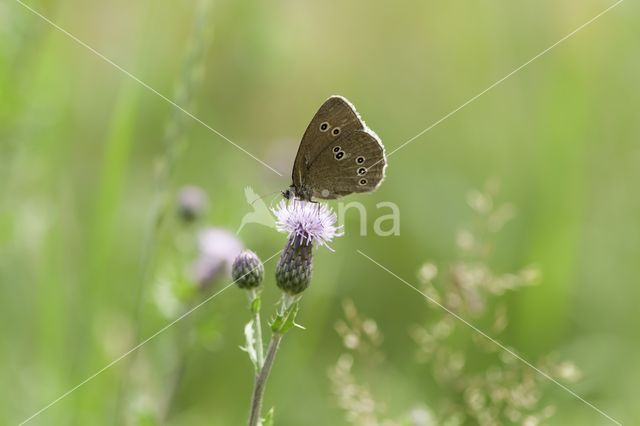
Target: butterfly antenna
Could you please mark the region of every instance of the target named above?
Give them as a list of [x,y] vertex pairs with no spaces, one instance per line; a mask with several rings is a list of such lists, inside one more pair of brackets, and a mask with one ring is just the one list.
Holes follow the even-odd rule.
[[[278,193],[281,191],[274,191],[258,198],[257,198],[250,203],[251,206],[253,206],[255,202],[256,202],[265,198],[271,195],[273,195]],[[273,199],[272,197],[272,199],[271,202]]]
[[277,198],[279,194],[277,194],[273,196],[270,201],[269,205],[271,208],[274,200],[275,199]]

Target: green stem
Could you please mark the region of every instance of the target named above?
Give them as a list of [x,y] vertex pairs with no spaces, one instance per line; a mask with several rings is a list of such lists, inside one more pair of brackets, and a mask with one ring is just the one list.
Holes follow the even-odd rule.
[[[154,177],[155,189],[154,201],[151,206],[151,214],[144,236],[140,261],[142,276],[139,284],[134,292],[133,311],[131,315],[134,330],[135,342],[141,340],[143,315],[146,287],[151,275],[155,254],[155,247],[160,229],[169,208],[168,199],[173,172],[182,150],[181,143],[185,118],[183,112],[173,108],[173,114],[165,129],[164,142],[165,148],[162,153],[161,162],[162,166]],[[177,82],[176,93],[174,97],[176,103],[187,107],[194,93],[194,86],[199,83],[195,69],[204,63],[204,52],[208,39],[207,21],[206,17],[209,9],[209,0],[201,0],[198,4],[198,9],[194,21],[190,38],[192,45],[188,51],[180,80]],[[131,383],[131,371],[135,358],[140,351],[135,351],[132,356],[127,358],[124,363],[115,398],[114,417],[115,424],[122,424],[123,408],[124,402],[128,396],[129,389],[133,387]]]
[[[256,340],[255,344],[256,348],[257,360],[257,369],[263,368],[264,360],[264,347],[262,333],[261,321],[260,314],[259,310],[254,310],[252,306],[253,316],[253,320],[255,332]],[[255,289],[252,289],[251,294],[251,303],[259,296]],[[253,303],[250,304],[253,305]]]
[[187,358],[189,357],[191,350],[190,330],[192,326],[192,317],[188,317],[178,324],[175,336],[175,344],[177,352],[177,361],[163,405],[160,418],[162,424],[167,424],[170,417],[175,407],[176,400],[178,396],[187,367]]
[[[261,363],[256,375],[252,396],[249,420],[249,426],[256,426],[260,425],[262,404],[266,382],[271,370],[284,333],[294,324],[295,317],[297,310],[293,311],[293,317],[288,317],[283,320],[283,317],[288,314],[293,305],[300,300],[300,296],[292,296],[284,292],[280,301],[280,306],[278,312],[280,319],[279,325],[272,324],[272,335],[264,362]],[[260,345],[262,340],[259,339]]]
[[282,339],[283,335],[275,332],[272,337],[269,345],[264,363],[256,376],[254,386],[251,404],[251,408],[248,426],[256,426],[260,424],[262,403],[267,380],[275,359],[275,357]]

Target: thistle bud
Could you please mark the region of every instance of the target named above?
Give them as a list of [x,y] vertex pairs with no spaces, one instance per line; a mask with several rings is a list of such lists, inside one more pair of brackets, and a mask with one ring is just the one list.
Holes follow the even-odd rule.
[[194,186],[186,186],[181,188],[178,194],[178,214],[187,223],[192,222],[199,218],[205,211],[207,203],[207,197],[204,191],[198,187]]
[[246,289],[253,289],[259,287],[264,277],[264,267],[258,256],[253,252],[249,250],[245,250],[238,255],[234,261],[232,267],[232,278],[239,288]]
[[296,295],[301,293],[308,288],[311,279],[312,269],[312,254],[313,244],[309,241],[301,237],[295,235],[291,235],[276,268],[276,283],[281,290],[292,295]]

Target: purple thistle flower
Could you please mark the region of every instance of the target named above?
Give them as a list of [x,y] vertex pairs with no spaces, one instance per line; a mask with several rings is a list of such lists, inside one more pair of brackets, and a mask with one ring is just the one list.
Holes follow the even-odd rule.
[[281,232],[288,233],[290,238],[293,237],[301,244],[311,244],[316,243],[321,246],[326,245],[335,237],[343,235],[342,227],[335,225],[337,219],[336,215],[330,208],[323,204],[317,203],[313,203],[295,199],[288,202],[283,200],[278,204],[277,208],[272,210],[276,216],[276,229]]
[[233,262],[243,249],[243,244],[234,234],[224,229],[211,227],[200,231],[198,235],[198,257],[191,266],[191,275],[193,280],[201,287],[206,287],[214,281],[230,274]]
[[207,203],[207,195],[201,188],[191,185],[182,187],[179,191],[177,198],[178,212],[181,218],[186,222],[191,222],[201,217],[206,209]]
[[278,208],[273,210],[276,216],[276,228],[281,232],[288,233],[288,240],[276,268],[276,283],[281,290],[291,295],[298,295],[309,287],[313,266],[312,260],[313,256],[312,252],[314,244],[326,246],[334,237],[343,235],[341,228],[335,225],[337,217],[333,211],[325,205],[317,203],[312,203],[294,199],[287,203],[283,200],[279,203]]

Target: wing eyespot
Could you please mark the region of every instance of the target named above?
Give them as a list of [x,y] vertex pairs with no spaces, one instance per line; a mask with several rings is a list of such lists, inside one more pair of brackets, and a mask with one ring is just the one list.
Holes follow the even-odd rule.
[[365,158],[364,156],[360,156],[356,158],[356,164],[363,164],[365,162]]
[[363,186],[367,184],[367,179],[362,178],[362,179],[359,180],[359,185]]
[[339,151],[334,155],[335,159],[339,161],[343,159],[345,154],[344,151]]
[[319,129],[322,132],[326,132],[329,128],[330,127],[329,123],[325,121],[320,124]]
[[366,175],[367,171],[368,170],[364,167],[361,167],[357,169],[357,175],[362,176]]
[[333,152],[335,153],[339,153],[337,152],[341,151],[341,147],[340,146],[336,146],[333,148]]
[[340,127],[335,127],[331,132],[333,136],[338,136],[341,132],[341,131]]

